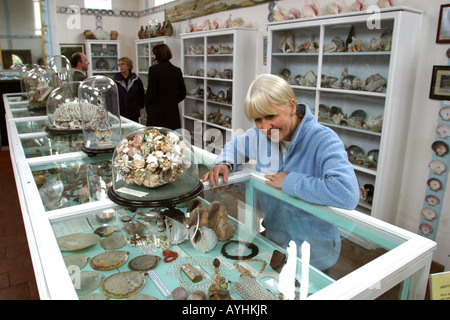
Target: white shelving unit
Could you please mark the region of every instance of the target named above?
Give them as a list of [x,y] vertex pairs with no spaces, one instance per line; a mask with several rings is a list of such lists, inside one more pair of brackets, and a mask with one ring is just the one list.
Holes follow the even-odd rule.
[[[397,209],[409,120],[409,109],[411,104],[417,57],[417,36],[421,32],[422,12],[417,10],[403,7],[394,7],[373,13],[357,12],[272,23],[268,24],[268,64],[270,73],[290,75],[290,80],[296,95],[297,102],[304,102],[308,104],[320,122],[336,131],[349,151],[363,150],[364,159],[351,158],[362,191],[368,187],[373,186],[373,200],[362,197],[358,210],[389,222]],[[328,52],[332,42],[338,36],[345,44],[352,29],[354,38],[361,40],[364,50],[357,52]],[[379,74],[386,82],[386,87],[379,91],[371,91],[364,84],[369,83],[370,77]],[[373,44],[382,39],[390,38],[389,46],[380,51],[368,51],[367,47],[376,48]],[[357,110],[364,110],[365,116],[362,126],[350,120]],[[370,117],[382,117],[383,122],[381,130],[368,126]],[[310,50],[305,43],[315,41],[315,50]],[[370,155],[376,155],[376,163],[367,160]],[[354,77],[362,81],[362,86],[357,86]],[[310,72],[317,76],[317,81],[304,81],[313,79]],[[293,43],[282,40],[291,36]],[[337,80],[345,83],[334,82],[331,86],[329,80]],[[345,77],[344,70],[349,77]]]
[[170,61],[174,66],[180,67],[181,63],[181,57],[180,38],[174,37],[158,37],[154,38],[151,38],[139,40],[135,40],[136,50],[135,73],[140,77],[143,82],[145,88],[147,88],[148,80],[148,74],[149,68],[153,63],[152,54],[151,54],[153,47],[159,44],[167,44],[172,52],[172,58]]
[[209,31],[181,34],[182,56],[182,69],[187,90],[187,97],[181,104],[182,124],[185,133],[190,135],[191,143],[195,146],[216,153],[220,152],[224,144],[234,136],[240,134],[252,126],[245,116],[243,109],[244,99],[249,86],[255,75],[255,40],[256,34],[255,30],[246,28],[232,28]]
[[120,40],[88,40],[85,42],[86,46],[86,55],[89,62],[88,72],[88,76],[101,75],[107,76],[113,78],[118,71],[118,60],[120,57]]

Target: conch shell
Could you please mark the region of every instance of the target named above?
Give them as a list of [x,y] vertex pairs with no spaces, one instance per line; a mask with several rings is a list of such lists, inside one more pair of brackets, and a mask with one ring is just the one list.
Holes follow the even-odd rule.
[[203,253],[211,251],[216,245],[218,240],[213,230],[203,226],[197,227],[196,226],[189,229],[189,234],[191,243],[195,249]]

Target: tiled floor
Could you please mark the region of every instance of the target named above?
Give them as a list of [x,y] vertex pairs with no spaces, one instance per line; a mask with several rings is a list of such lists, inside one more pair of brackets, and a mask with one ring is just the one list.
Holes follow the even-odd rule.
[[14,174],[12,169],[9,151],[0,151],[0,175],[1,179],[0,190],[0,300],[38,300],[39,296],[35,279],[24,226],[14,178]]

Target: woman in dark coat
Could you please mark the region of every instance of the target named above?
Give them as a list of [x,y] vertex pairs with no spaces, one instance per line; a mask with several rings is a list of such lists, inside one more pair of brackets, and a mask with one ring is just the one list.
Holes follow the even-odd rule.
[[178,105],[186,96],[186,89],[181,69],[171,64],[169,60],[173,57],[170,48],[165,44],[155,45],[152,51],[156,63],[149,68],[148,79],[148,85],[145,100],[147,119],[146,125],[164,127],[174,130],[181,128],[180,115]]
[[145,91],[141,79],[132,71],[133,67],[133,61],[127,57],[123,57],[119,59],[119,68],[120,72],[115,75],[114,80],[118,86],[119,98],[120,112],[121,116],[125,117],[136,122],[139,122],[140,110],[144,105]]

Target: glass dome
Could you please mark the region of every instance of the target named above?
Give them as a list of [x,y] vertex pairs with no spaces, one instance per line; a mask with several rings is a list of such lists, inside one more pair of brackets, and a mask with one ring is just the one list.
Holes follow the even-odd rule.
[[80,106],[78,94],[78,89],[81,83],[82,82],[77,81],[64,83],[60,87],[55,89],[51,92],[46,105],[49,124],[46,130],[49,133],[73,133],[82,132],[82,123]]
[[71,64],[67,57],[60,55],[56,55],[50,59],[48,65],[50,69],[53,73],[52,75],[53,79],[52,80],[55,89],[65,83],[72,81]]
[[113,153],[112,184],[107,194],[111,200],[122,205],[137,207],[166,207],[190,200],[202,192],[203,184],[199,179],[198,166],[192,146],[179,134],[169,129],[161,127],[145,127],[132,132],[120,142]]
[[46,106],[47,99],[53,88],[51,73],[44,67],[35,67],[28,72],[26,78],[26,82],[25,82],[28,98],[30,108],[45,108]]
[[112,79],[104,76],[93,76],[84,80],[79,86],[78,93],[80,104],[84,142],[82,149],[87,154],[92,156],[101,153],[112,153],[121,140],[121,122],[117,86]]

